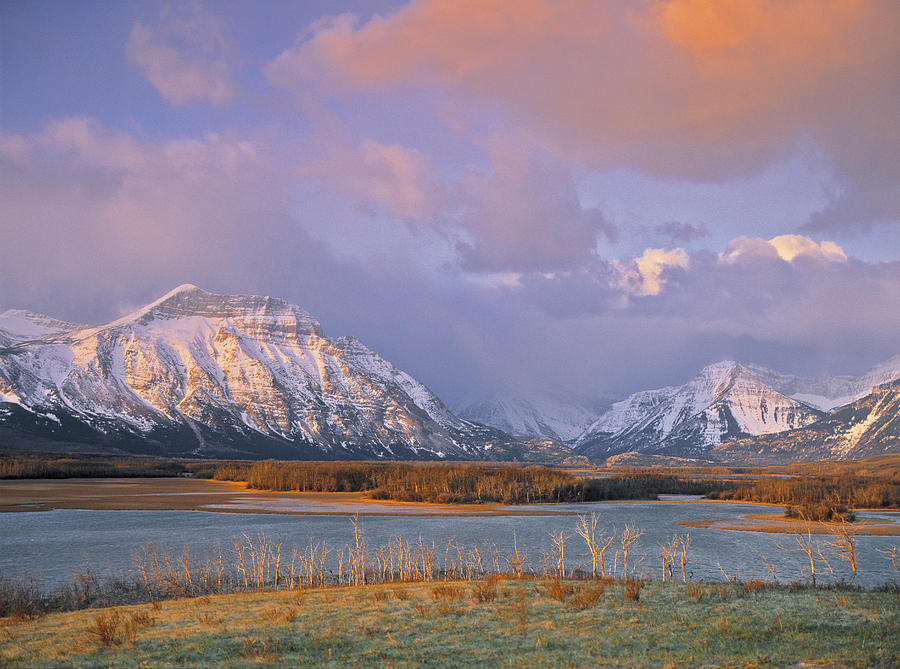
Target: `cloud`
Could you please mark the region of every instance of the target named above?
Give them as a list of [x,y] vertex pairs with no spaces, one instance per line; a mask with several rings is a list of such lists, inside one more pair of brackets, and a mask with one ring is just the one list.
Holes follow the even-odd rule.
[[375,213],[382,209],[390,215],[411,219],[426,218],[434,214],[442,198],[441,188],[428,158],[416,149],[394,144],[384,144],[368,138],[356,146],[346,146],[334,138],[323,151],[298,170],[298,176],[322,181]]
[[[179,283],[191,282],[214,291],[276,295],[296,302],[321,319],[328,334],[354,334],[453,402],[477,388],[516,387],[527,389],[576,388],[588,393],[618,393],[687,380],[699,365],[730,355],[776,366],[807,365],[836,360],[845,365],[826,369],[851,372],[896,352],[900,313],[884,306],[900,303],[900,263],[864,263],[826,242],[788,236],[735,240],[721,253],[652,247],[633,258],[612,263],[580,250],[597,232],[554,249],[564,268],[545,270],[526,245],[501,255],[503,246],[488,244],[495,265],[516,265],[519,269],[476,270],[447,261],[426,270],[408,259],[430,253],[418,228],[400,224],[404,237],[373,229],[371,249],[343,262],[331,247],[310,237],[309,229],[345,225],[344,212],[291,196],[296,188],[296,146],[279,146],[255,137],[215,133],[187,140],[149,141],[80,118],[52,122],[34,135],[0,134],[0,219],[5,223],[0,262],[3,308],[26,307],[74,320],[105,320],[158,296]],[[496,175],[487,171],[471,173],[472,183],[497,178],[522,200],[523,217],[548,182],[562,203],[547,210],[577,212],[577,199],[568,197],[569,173],[537,170],[531,156],[491,161],[507,167]],[[467,201],[470,211],[497,212],[506,227],[521,217],[475,205],[483,201],[475,190]],[[480,216],[468,222],[470,234],[491,241]],[[374,228],[365,213],[354,224]],[[524,227],[525,236],[542,234],[541,229]]]
[[659,235],[666,237],[672,241],[678,241],[687,243],[710,235],[709,229],[704,225],[695,226],[691,224],[674,221],[670,221],[655,227],[654,232]]
[[599,169],[628,166],[665,178],[720,181],[754,173],[789,157],[802,144],[812,142],[824,150],[841,188],[827,207],[809,222],[820,229],[856,229],[879,221],[900,219],[900,197],[885,194],[900,178],[900,136],[895,132],[900,86],[895,75],[900,53],[900,4],[873,0],[675,0],[629,3],[594,0],[422,0],[364,22],[348,14],[314,25],[304,39],[269,63],[265,71],[272,85],[330,95],[362,92],[374,96],[421,90],[437,91],[456,101],[457,110],[503,108],[506,119],[545,141],[548,150]]
[[198,2],[189,2],[175,8],[171,5],[164,6],[159,27],[154,27],[138,22],[132,28],[126,49],[126,55],[130,61],[140,67],[145,77],[165,99],[179,107],[195,102],[207,102],[220,107],[236,97],[239,91],[227,57],[228,48],[220,21],[204,11]]
[[616,230],[597,209],[583,209],[579,203],[572,174],[562,166],[542,161],[522,144],[505,137],[493,139],[488,148],[488,168],[470,167],[468,175],[457,187],[452,205],[461,211],[453,220],[462,228],[465,238],[457,244],[464,270],[475,272],[515,271],[550,271],[576,267],[592,258],[599,239],[615,240]]
[[740,237],[732,241],[720,257],[723,262],[731,263],[737,260],[740,256],[751,255],[777,257],[786,262],[791,262],[798,258],[811,259],[827,262],[847,262],[847,255],[842,248],[832,241],[817,242],[806,236],[789,234],[777,236],[767,241],[757,238]]
[[669,249],[649,248],[639,257],[634,259],[629,266],[615,263],[621,274],[618,284],[627,293],[639,296],[651,296],[659,294],[665,282],[664,273],[671,268],[687,269],[689,265],[689,258],[687,252],[681,248]]
[[33,309],[53,300],[83,304],[85,287],[104,285],[110,300],[127,300],[137,292],[147,297],[185,281],[206,285],[259,286],[283,270],[282,261],[312,269],[326,262],[324,251],[295,227],[284,191],[286,170],[280,156],[263,144],[238,136],[210,134],[198,139],[172,140],[154,143],[100,125],[88,119],[72,118],[50,123],[34,135],[4,135],[0,146],[17,146],[16,152],[0,152],[0,199],[5,241],[0,249],[0,279],[11,295],[33,298]]

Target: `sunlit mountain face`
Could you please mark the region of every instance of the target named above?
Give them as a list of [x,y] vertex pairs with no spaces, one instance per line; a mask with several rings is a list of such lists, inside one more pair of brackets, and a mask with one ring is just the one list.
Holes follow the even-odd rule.
[[56,448],[107,449],[180,455],[320,458],[565,460],[579,458],[564,446],[538,439],[515,439],[497,430],[457,419],[429,389],[352,337],[326,338],[319,323],[307,312],[278,298],[216,295],[186,284],[147,306],[110,323],[94,327],[68,324],[31,313],[13,312],[0,315],[0,331],[10,343],[0,350],[0,424],[9,445]]

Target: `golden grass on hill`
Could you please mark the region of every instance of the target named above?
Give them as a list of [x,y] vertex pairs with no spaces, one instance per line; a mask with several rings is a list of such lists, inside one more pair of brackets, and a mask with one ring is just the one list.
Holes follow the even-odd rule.
[[[551,582],[501,579],[492,584],[496,596],[486,599],[476,594],[479,583],[447,583],[453,596],[435,595],[435,584],[422,583],[312,589],[299,594],[289,591],[217,596],[166,601],[151,605],[55,614],[29,621],[0,620],[0,664],[11,667],[140,666],[242,667],[246,666],[499,667],[618,666],[808,666],[885,667],[900,664],[900,598],[896,593],[753,587],[731,584],[640,583],[638,598],[629,598],[625,582]],[[98,618],[107,622],[106,637],[98,633]]]

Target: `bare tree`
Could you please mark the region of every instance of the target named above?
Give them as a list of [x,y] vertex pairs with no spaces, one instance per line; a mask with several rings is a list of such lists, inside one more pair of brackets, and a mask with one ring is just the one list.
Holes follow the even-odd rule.
[[560,531],[551,532],[551,540],[553,548],[553,555],[555,559],[557,567],[557,572],[560,578],[564,578],[566,574],[565,569],[565,547],[570,535]]
[[686,582],[687,578],[686,574],[687,552],[691,542],[691,534],[686,534],[680,537],[676,534],[676,538],[680,552],[680,565],[683,582]]
[[847,562],[851,571],[851,579],[855,577],[857,569],[856,565],[855,544],[855,540],[856,530],[844,520],[836,527],[829,526],[834,532],[832,541],[826,541],[826,545],[830,546],[836,550],[839,556]]
[[592,559],[592,577],[597,578],[597,568],[599,563],[601,576],[605,578],[605,568],[603,556],[604,552],[611,544],[615,537],[615,530],[609,535],[597,535],[597,523],[598,519],[597,514],[593,513],[588,517],[584,515],[579,515],[579,521],[575,531],[585,542]]
[[628,564],[628,554],[631,549],[631,546],[642,536],[643,532],[636,529],[633,524],[626,524],[621,537],[621,543],[623,554],[623,571],[626,578],[628,577],[628,572],[627,568]]
[[893,545],[886,549],[875,549],[879,552],[885,555],[886,559],[890,560],[893,568],[896,570],[900,571],[900,547]]
[[[786,548],[779,545],[779,548],[794,552],[800,552],[804,553],[809,561],[810,569],[810,577],[812,585],[815,585],[815,556],[818,551],[817,542],[813,541],[811,537],[811,525],[807,522],[807,532],[805,536],[802,534],[796,534],[794,538],[799,548]],[[802,575],[803,569],[800,570]]]

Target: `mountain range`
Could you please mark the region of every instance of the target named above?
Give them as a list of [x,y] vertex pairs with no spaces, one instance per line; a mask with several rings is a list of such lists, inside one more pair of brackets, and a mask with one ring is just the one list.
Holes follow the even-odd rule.
[[199,457],[330,459],[410,459],[503,460],[577,463],[640,454],[672,459],[687,458],[734,462],[783,462],[825,458],[846,458],[898,451],[900,354],[860,376],[796,377],[751,364],[728,361],[708,365],[686,384],[637,392],[616,403],[524,395],[471,403],[454,415],[431,390],[353,337],[326,338],[319,323],[302,308],[271,297],[212,294],[186,284],[137,311],[106,324],[89,326],[16,309],[0,314],[0,448],[109,451]]
[[[891,422],[898,418],[896,405],[871,400],[870,393],[883,396],[884,390],[872,390],[900,378],[900,354],[860,375],[804,377],[785,374],[754,364],[726,361],[710,364],[684,385],[637,392],[591,415],[582,403],[575,414],[536,402],[509,397],[483,401],[461,413],[515,434],[553,436],[594,460],[624,463],[676,462],[684,459],[738,462],[779,463],[826,458],[842,459],[886,452],[900,452],[900,446],[889,434],[899,431]],[[882,427],[862,437],[857,436],[866,420]],[[822,435],[826,433],[834,435],[826,441]],[[846,407],[862,401],[855,409]],[[867,407],[878,413],[870,416]]]
[[186,284],[136,312],[99,327],[68,323],[26,311],[8,311],[0,315],[0,444],[6,447],[64,450],[109,450],[185,456],[313,458],[326,459],[582,460],[567,447],[542,438],[514,438],[497,429],[456,418],[430,390],[352,337],[326,338],[318,321],[299,307],[271,297],[216,295]]

